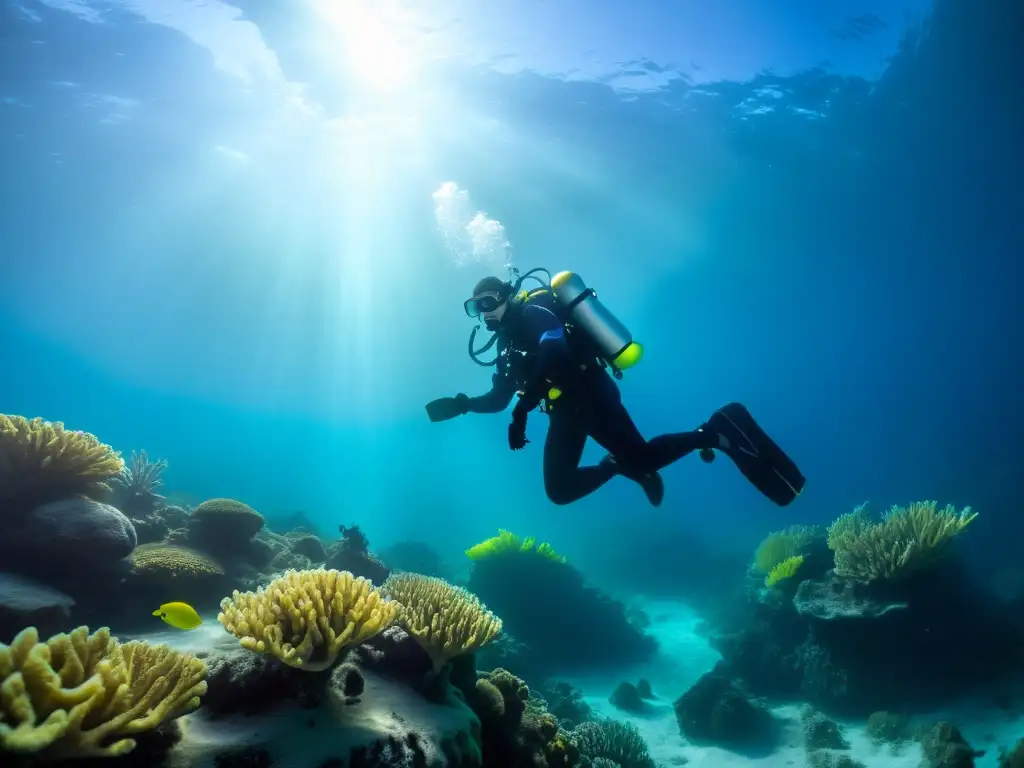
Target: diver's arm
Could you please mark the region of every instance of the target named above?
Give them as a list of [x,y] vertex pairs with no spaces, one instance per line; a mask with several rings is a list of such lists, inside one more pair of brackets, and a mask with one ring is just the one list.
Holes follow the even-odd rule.
[[509,376],[500,372],[494,374],[492,378],[492,387],[490,391],[477,397],[467,397],[463,404],[466,412],[481,413],[498,413],[505,410],[511,402],[516,390],[514,380]]

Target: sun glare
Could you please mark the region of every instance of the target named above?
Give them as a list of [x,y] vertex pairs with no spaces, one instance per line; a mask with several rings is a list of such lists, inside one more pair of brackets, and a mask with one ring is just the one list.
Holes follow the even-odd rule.
[[328,43],[344,68],[361,85],[375,91],[388,93],[401,90],[412,84],[418,74],[417,43],[411,32],[409,21],[399,9],[387,2],[367,2],[363,0],[314,0],[314,7],[327,26],[330,37]]

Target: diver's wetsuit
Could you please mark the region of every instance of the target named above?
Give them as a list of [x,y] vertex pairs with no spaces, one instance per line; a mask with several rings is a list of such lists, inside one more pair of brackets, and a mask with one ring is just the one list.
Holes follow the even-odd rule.
[[[544,479],[547,496],[555,504],[569,504],[595,491],[615,475],[622,474],[635,480],[657,471],[698,449],[718,447],[717,434],[698,430],[663,435],[648,441],[642,436],[622,402],[618,386],[593,354],[586,354],[570,339],[554,309],[543,297],[520,308],[510,307],[498,335],[506,353],[499,356],[499,369],[492,378],[492,389],[486,394],[468,399],[467,410],[479,413],[496,413],[505,410],[518,390],[523,392],[521,405],[531,410],[537,407],[552,386],[559,388],[563,395],[548,404],[550,423],[544,450]],[[579,467],[588,435],[615,458],[593,466]]]

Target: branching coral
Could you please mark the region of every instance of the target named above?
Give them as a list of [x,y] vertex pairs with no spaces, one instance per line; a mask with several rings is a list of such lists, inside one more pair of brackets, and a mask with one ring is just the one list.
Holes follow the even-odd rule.
[[650,756],[647,745],[636,727],[630,723],[609,719],[581,723],[569,734],[577,744],[581,755],[592,760],[602,758],[612,761],[623,768],[654,768],[655,764]]
[[0,747],[6,751],[51,759],[123,755],[136,747],[132,737],[195,709],[206,690],[206,665],[199,659],[167,648],[136,641],[120,644],[105,627],[90,635],[87,627],[80,627],[68,634],[58,634],[42,644],[34,627],[20,632],[9,647],[0,643]]
[[472,561],[512,553],[532,553],[557,562],[565,562],[565,558],[559,555],[549,543],[542,543],[537,546],[535,537],[529,537],[524,540],[508,530],[500,529],[498,535],[483,541],[466,550],[466,554]]
[[85,495],[101,500],[109,488],[106,482],[120,475],[125,464],[118,453],[89,433],[69,430],[61,423],[0,414],[0,500],[32,506],[77,495]]
[[893,507],[878,523],[868,520],[862,507],[836,521],[830,529],[828,540],[835,557],[835,569],[837,576],[863,583],[883,580],[891,581],[931,565],[944,553],[949,543],[977,516],[969,507],[958,513],[951,504],[938,511],[936,501],[914,502],[907,508]]
[[290,571],[254,593],[234,591],[233,596],[222,601],[218,620],[227,631],[239,638],[242,646],[250,651],[273,655],[290,666],[309,671],[319,671],[331,667],[345,649],[362,643],[393,624],[401,606],[385,599],[369,580],[355,577],[344,571],[317,569],[304,571]]
[[824,533],[821,529],[815,526],[804,526],[798,525],[770,533],[761,543],[756,550],[754,558],[754,567],[757,572],[768,575],[777,565],[790,558],[800,555],[806,554],[806,550],[817,540],[821,539]]
[[403,626],[430,655],[435,671],[439,670],[451,659],[465,653],[474,652],[499,636],[503,623],[482,604],[476,596],[464,589],[452,585],[442,579],[410,573],[391,574],[381,588],[385,595],[401,604],[400,621]]

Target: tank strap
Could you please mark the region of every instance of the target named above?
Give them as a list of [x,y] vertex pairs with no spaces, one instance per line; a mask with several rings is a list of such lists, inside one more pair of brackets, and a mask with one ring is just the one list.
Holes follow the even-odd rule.
[[596,300],[597,296],[596,291],[592,288],[589,287],[582,292],[571,302],[565,306],[565,311],[567,315],[578,305],[587,298],[593,296]]

